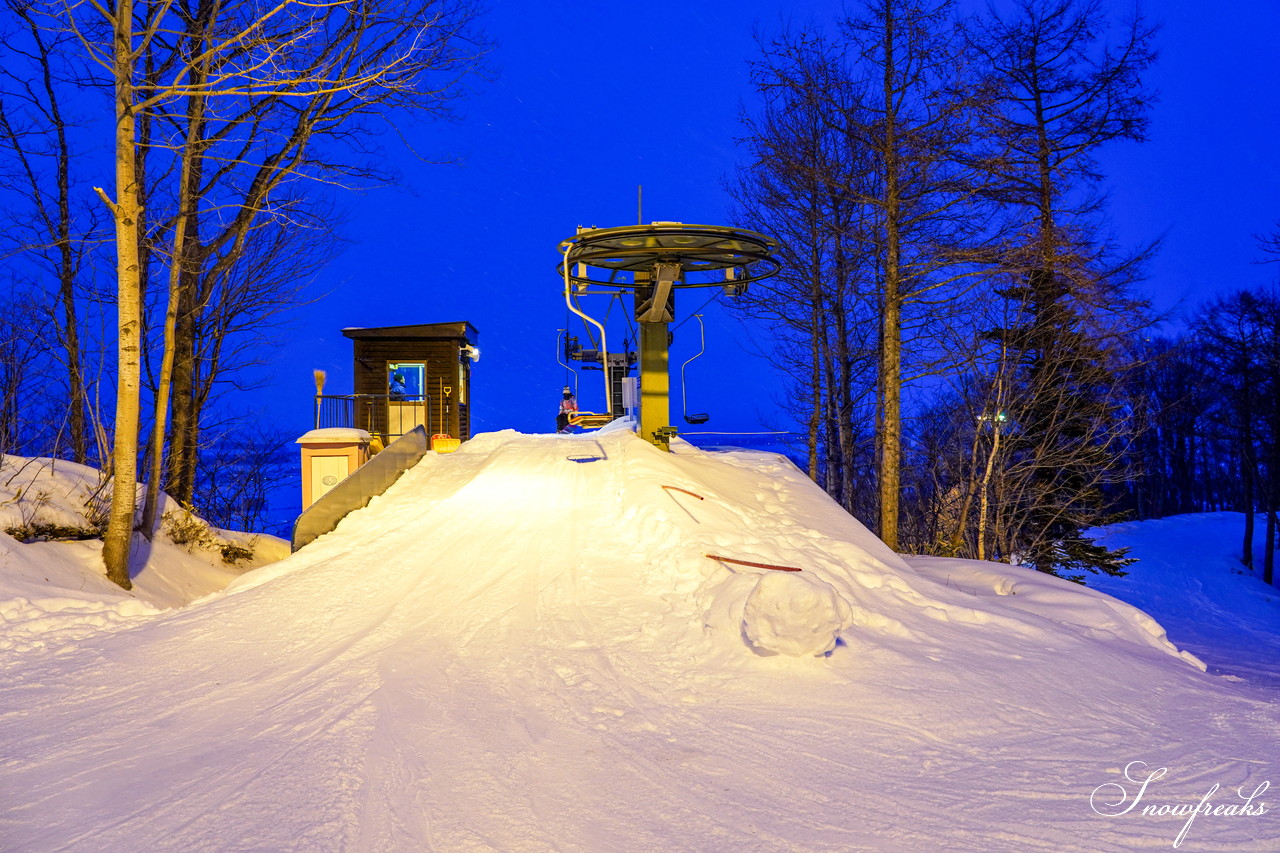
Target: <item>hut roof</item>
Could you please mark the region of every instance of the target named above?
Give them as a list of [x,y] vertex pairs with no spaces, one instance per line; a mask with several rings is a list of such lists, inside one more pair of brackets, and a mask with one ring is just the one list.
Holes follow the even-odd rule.
[[473,339],[478,337],[478,331],[471,323],[464,321],[368,328],[354,327],[341,329],[342,334],[352,340],[387,338],[412,339],[448,338]]

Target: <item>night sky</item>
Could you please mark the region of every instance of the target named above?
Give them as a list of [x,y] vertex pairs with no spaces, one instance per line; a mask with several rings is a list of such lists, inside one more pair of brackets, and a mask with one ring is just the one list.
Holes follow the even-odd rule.
[[[831,21],[842,3],[708,0],[633,4],[496,0],[481,25],[496,43],[489,60],[492,80],[472,79],[459,122],[405,127],[418,153],[453,164],[424,164],[401,152],[402,187],[342,196],[350,245],[310,290],[316,301],[295,311],[267,388],[251,396],[269,420],[301,433],[310,427],[313,368],[328,371],[327,393],[350,393],[351,345],[339,329],[466,320],[479,328],[482,357],[474,372],[473,428],[550,431],[565,376],[555,359],[557,331],[567,320],[558,277],[556,245],[582,225],[610,227],[637,223],[637,186],[643,186],[643,219],[728,225],[728,199],[721,186],[738,162],[739,110],[752,102],[747,63],[757,54],[752,29],[775,30],[782,19]],[[1147,7],[1164,25],[1157,42],[1161,57],[1147,79],[1159,93],[1147,144],[1119,143],[1103,154],[1114,234],[1122,245],[1164,238],[1144,293],[1160,309],[1176,311],[1217,293],[1269,284],[1280,276],[1280,265],[1259,265],[1255,234],[1271,230],[1280,218],[1280,169],[1276,156],[1280,2],[1247,0],[1226,4],[1167,0]],[[708,356],[689,366],[689,409],[712,414],[706,429],[744,431],[776,428],[779,384],[764,361],[749,354],[753,332],[714,304],[706,308]],[[675,366],[698,350],[697,325],[691,321],[677,331],[671,360]],[[677,324],[705,301],[698,291],[677,305]],[[584,408],[599,408],[596,373],[582,400]],[[679,386],[673,384],[673,420],[680,424]]]

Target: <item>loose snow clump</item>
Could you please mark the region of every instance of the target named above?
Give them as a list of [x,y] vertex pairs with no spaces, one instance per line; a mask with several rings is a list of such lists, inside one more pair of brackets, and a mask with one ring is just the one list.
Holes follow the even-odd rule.
[[852,608],[831,585],[819,579],[791,573],[770,573],[761,576],[746,601],[743,616],[743,632],[752,647],[759,652],[781,654],[795,657],[826,654],[835,647],[839,633],[852,623]]

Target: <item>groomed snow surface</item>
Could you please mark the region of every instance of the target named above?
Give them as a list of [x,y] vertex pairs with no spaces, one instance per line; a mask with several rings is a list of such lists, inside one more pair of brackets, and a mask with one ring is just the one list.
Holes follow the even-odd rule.
[[780,456],[750,452],[704,452],[678,441],[667,455],[621,430],[578,436],[479,435],[452,455],[429,454],[383,496],[295,555],[236,577],[226,588],[182,605],[73,580],[59,546],[0,542],[0,849],[19,851],[853,851],[1112,851],[1162,849],[1270,852],[1280,848],[1274,781],[1280,783],[1280,605],[1274,592],[1232,570],[1230,516],[1186,517],[1107,531],[1144,560],[1108,590],[1138,592],[1151,612],[1202,624],[1176,647],[1153,617],[1108,595],[1009,565],[895,555]]

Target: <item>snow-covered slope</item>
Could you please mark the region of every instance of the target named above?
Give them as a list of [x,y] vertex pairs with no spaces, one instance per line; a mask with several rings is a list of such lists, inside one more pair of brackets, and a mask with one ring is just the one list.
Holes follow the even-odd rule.
[[[1215,803],[1229,803],[1273,776],[1280,747],[1280,710],[1270,698],[1211,675],[1170,644],[1149,617],[1104,595],[1006,566],[899,558],[780,457],[750,453],[659,452],[625,432],[584,436],[523,436],[508,432],[478,436],[452,456],[429,455],[383,496],[302,551],[180,611],[134,615],[59,645],[0,653],[1,846],[20,850],[693,851],[1123,850],[1171,845],[1187,818],[1115,807],[1117,784],[1133,798],[1143,768],[1168,768],[1142,802],[1194,805],[1216,783]],[[1271,812],[1264,815],[1198,816],[1183,849],[1274,851],[1280,832]],[[783,573],[742,562],[801,568]]]
[[1254,554],[1257,567],[1252,576],[1240,562],[1243,517],[1241,513],[1221,512],[1178,516],[1173,518],[1113,525],[1099,532],[1101,540],[1110,547],[1128,547],[1143,558],[1124,578],[1098,577],[1090,585],[1135,604],[1156,618],[1177,626],[1177,640],[1190,650],[1208,656],[1208,650],[1215,650],[1210,671],[1230,678],[1253,682],[1280,692],[1280,589],[1265,585],[1260,578],[1265,545],[1262,520],[1255,528]]

